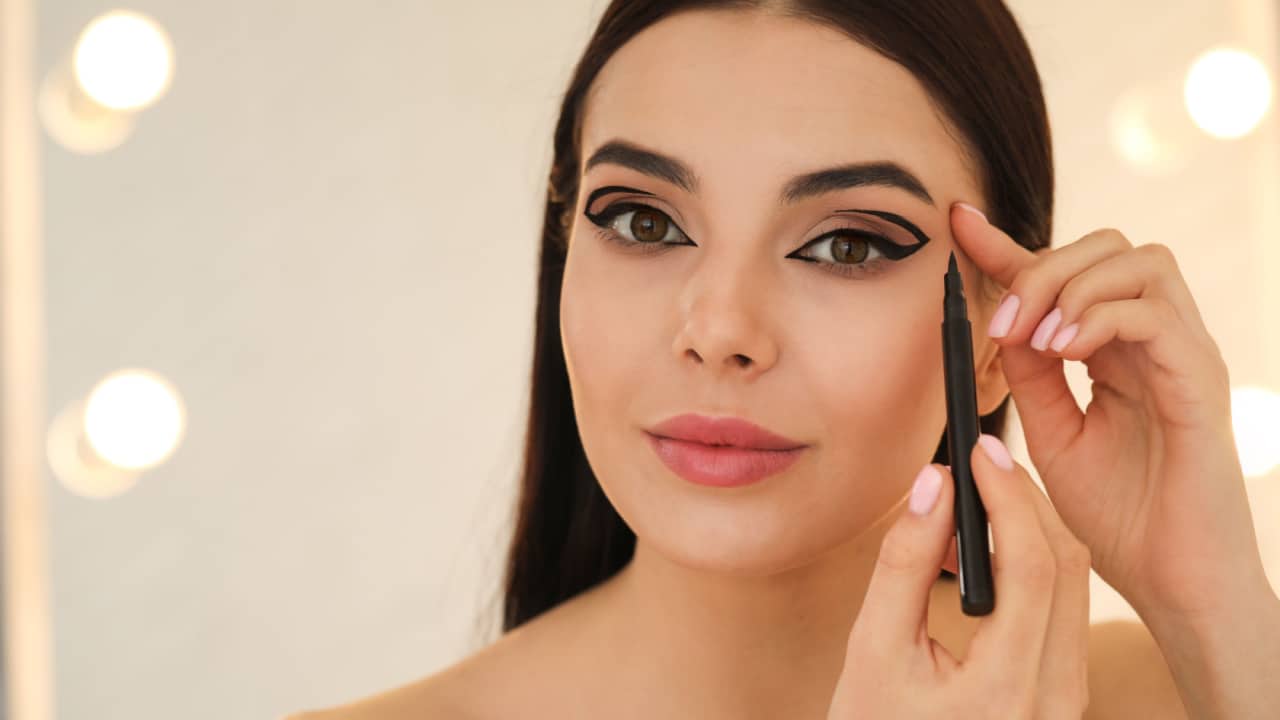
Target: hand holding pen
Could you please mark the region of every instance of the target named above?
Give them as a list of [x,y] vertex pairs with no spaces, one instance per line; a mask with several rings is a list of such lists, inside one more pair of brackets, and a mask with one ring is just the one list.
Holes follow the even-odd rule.
[[974,482],[983,499],[998,552],[991,557],[998,606],[980,619],[964,658],[959,660],[927,633],[927,604],[955,528],[953,476],[945,466],[930,464],[922,470],[910,495],[907,508],[885,535],[874,572],[848,640],[845,661],[828,714],[828,720],[876,719],[1003,718],[1022,720],[1081,717],[1088,703],[1087,675],[1089,556],[1083,545],[1072,535],[1027,471],[1013,461],[999,438],[983,434],[969,457]]
[[[977,212],[958,203],[950,210],[953,235],[967,262],[1006,291],[988,327],[1020,418],[1030,457],[1053,504],[1072,534],[1089,548],[1094,569],[1134,607],[1157,639],[1192,717],[1273,717],[1280,695],[1280,603],[1265,576],[1233,435],[1228,370],[1168,247],[1157,243],[1135,246],[1116,229],[1100,229],[1060,248],[1028,251]],[[1065,359],[1083,361],[1093,382],[1091,403],[1082,411],[1068,387],[1063,369]],[[996,558],[1005,550],[997,539]]]

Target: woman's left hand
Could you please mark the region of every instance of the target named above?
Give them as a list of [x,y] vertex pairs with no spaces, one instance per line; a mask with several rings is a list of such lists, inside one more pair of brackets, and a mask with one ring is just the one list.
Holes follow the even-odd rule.
[[[1116,229],[1100,229],[1060,248],[1029,251],[981,216],[957,206],[951,208],[951,226],[958,246],[980,271],[1006,290],[1005,301],[1019,302],[1006,335],[993,337],[1024,431],[1029,454],[1056,509],[1075,536],[1090,549],[1095,570],[1141,613],[1213,621],[1270,591],[1264,572],[1232,429],[1228,370],[1216,343],[1210,335],[1169,248],[1159,243],[1135,246]],[[1083,361],[1092,380],[1092,400],[1082,412],[1067,384],[1063,359]],[[997,311],[990,326],[996,328],[1008,314]],[[967,290],[970,308],[975,307],[976,289]],[[974,334],[991,331],[975,323]]]

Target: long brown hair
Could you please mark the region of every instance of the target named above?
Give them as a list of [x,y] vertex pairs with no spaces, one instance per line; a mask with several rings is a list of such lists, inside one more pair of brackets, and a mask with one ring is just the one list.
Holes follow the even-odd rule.
[[[921,81],[935,107],[951,122],[986,200],[989,219],[1031,250],[1049,246],[1054,184],[1049,126],[1040,80],[1028,46],[1013,16],[1000,0],[796,0],[788,3],[759,0],[613,0],[603,15],[571,77],[556,127],[541,242],[531,388],[521,483],[503,587],[502,631],[506,632],[613,575],[632,558],[636,536],[611,505],[590,468],[578,433],[559,330],[559,310],[571,215],[577,204],[583,98],[597,73],[618,48],[649,25],[676,12],[695,9],[761,10],[808,19],[831,26],[907,68]],[[981,432],[1002,435],[1009,396],[993,412],[980,418]],[[944,430],[932,461],[947,464],[947,438]]]

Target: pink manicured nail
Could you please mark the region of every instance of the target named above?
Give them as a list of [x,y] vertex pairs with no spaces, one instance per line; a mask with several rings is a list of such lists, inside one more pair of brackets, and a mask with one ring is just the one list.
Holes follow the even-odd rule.
[[909,510],[918,515],[926,515],[935,504],[940,493],[942,477],[933,464],[928,464],[918,474],[914,482],[909,501]]
[[1063,329],[1055,336],[1050,345],[1055,352],[1061,352],[1071,341],[1076,335],[1079,329],[1079,323],[1073,323]]
[[986,215],[972,205],[962,202],[955,203],[962,209],[973,213],[982,218],[984,222],[988,222]]
[[979,435],[978,442],[988,456],[996,465],[1005,470],[1012,470],[1014,466],[1011,456],[1004,444],[998,437],[990,434],[983,433]]
[[1004,299],[993,316],[989,325],[988,333],[990,337],[1004,337],[1010,331],[1020,304],[1020,298],[1014,294],[1008,294]]
[[1030,345],[1037,350],[1046,350],[1049,339],[1053,334],[1061,320],[1061,312],[1059,308],[1055,308],[1052,312],[1047,315],[1041,322],[1033,335]]

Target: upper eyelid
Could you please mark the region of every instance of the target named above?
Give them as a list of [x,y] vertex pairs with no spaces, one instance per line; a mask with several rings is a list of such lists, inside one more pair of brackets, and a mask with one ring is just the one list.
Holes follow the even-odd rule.
[[[623,199],[610,201],[603,203],[605,205],[598,211],[593,213],[588,210],[590,209],[585,206],[583,212],[589,216],[593,216],[598,217],[613,209],[620,204],[626,204],[641,205],[663,213],[674,220],[679,213],[672,211],[653,205],[652,201],[659,200],[655,197],[648,196],[638,197],[633,196]],[[617,194],[624,194],[620,190]]]
[[[630,199],[613,201],[596,213],[588,213],[584,211],[590,217],[601,218],[607,215],[612,215],[616,216],[635,211],[639,207],[644,207],[667,216],[672,223],[686,240],[693,240],[670,213],[660,208],[653,206],[647,202]],[[620,208],[617,206],[629,206]]]
[[[931,238],[921,230],[919,226],[900,214],[888,211],[868,209],[841,209],[833,212],[840,216],[854,215],[866,221],[866,216],[874,217],[880,222],[886,222],[894,226],[893,231],[877,230],[883,234],[893,234],[904,230],[916,239],[916,244],[908,247],[919,247],[931,242]],[[658,194],[623,185],[603,184],[586,195],[586,201],[583,212],[589,216],[593,215],[586,210],[593,200],[613,194],[622,193],[632,193],[648,198],[661,199]],[[680,211],[670,212],[655,208],[670,216],[680,217]]]
[[[599,211],[590,214],[584,208],[584,213],[590,217],[601,218],[607,215],[616,216],[635,211],[637,207],[644,207],[665,215],[672,223],[686,240],[693,240],[670,213],[645,201],[628,198],[624,200],[617,200],[607,204]],[[925,243],[908,246],[895,242],[888,237],[890,233],[875,227],[851,227],[845,226],[830,228],[805,242],[792,253],[798,252],[813,244],[817,241],[827,239],[835,233],[842,231],[859,230],[880,236],[884,242],[896,247],[907,248],[917,248]],[[858,218],[866,222],[872,222],[865,218]],[[847,217],[847,215],[839,215],[836,217]],[[906,227],[899,230],[907,231]]]

